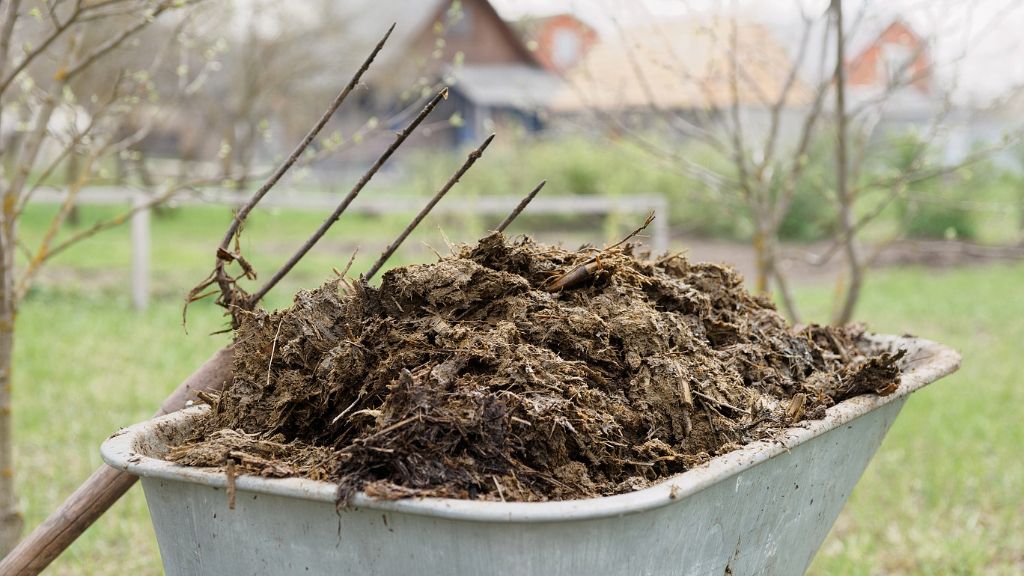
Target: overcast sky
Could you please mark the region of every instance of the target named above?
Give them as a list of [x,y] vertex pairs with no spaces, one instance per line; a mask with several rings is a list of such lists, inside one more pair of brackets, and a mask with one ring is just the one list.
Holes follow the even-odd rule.
[[[899,17],[910,23],[920,34],[933,39],[933,56],[937,64],[937,74],[946,81],[955,74],[959,76],[959,101],[979,104],[999,96],[1016,87],[1024,85],[1024,0],[876,0],[872,2],[857,1],[845,3],[848,23],[865,5],[867,12],[860,29],[866,34],[873,34],[893,19]],[[800,12],[796,1],[778,0],[739,0],[735,2],[703,0],[491,0],[505,18],[571,12],[590,23],[607,35],[614,33],[611,14],[625,24],[654,18],[703,17],[736,7],[743,16],[767,24],[783,44],[794,45],[800,29]],[[820,14],[827,8],[827,0],[804,0],[803,6],[809,13]]]

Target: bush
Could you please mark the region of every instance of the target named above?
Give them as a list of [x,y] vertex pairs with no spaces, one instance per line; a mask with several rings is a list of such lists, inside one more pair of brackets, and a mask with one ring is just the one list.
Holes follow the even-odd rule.
[[[793,200],[780,225],[779,236],[784,240],[808,242],[825,238],[834,231],[836,224],[836,203],[834,199],[834,159],[829,146],[811,145],[805,159],[807,163],[800,178],[795,187]],[[781,193],[781,181],[778,175],[772,183],[774,195]]]
[[[964,239],[975,239],[977,235],[973,214],[968,210],[945,204],[946,199],[939,199],[934,193],[927,196],[909,198],[904,204],[908,218],[905,222],[905,232],[910,238],[949,239],[957,238]],[[936,203],[937,200],[943,203]]]
[[[966,207],[974,189],[969,183],[972,172],[965,170],[942,178],[932,178],[910,183],[895,204],[900,223],[906,236],[912,238],[939,239],[950,238],[973,239],[977,237],[974,214]],[[893,139],[889,156],[888,168],[893,174],[909,173],[922,168],[913,164],[922,143],[915,133],[910,132]]]

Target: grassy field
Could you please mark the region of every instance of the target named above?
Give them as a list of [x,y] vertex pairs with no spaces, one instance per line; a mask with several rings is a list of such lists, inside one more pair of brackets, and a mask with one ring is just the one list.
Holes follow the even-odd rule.
[[[967,269],[943,272],[927,270],[887,271],[873,276],[858,315],[880,332],[908,332],[950,344],[963,353],[963,366],[957,374],[914,396],[898,419],[811,568],[814,574],[1024,574],[1024,481],[1024,423],[1019,414],[1024,401],[1024,360],[1021,355],[1024,338],[1024,265]],[[804,296],[823,305],[825,293],[813,292]]]
[[[214,251],[230,221],[233,212],[222,206],[194,206],[169,210],[151,220],[151,264],[152,292],[158,297],[179,298],[206,275],[212,267]],[[408,206],[408,212],[377,215],[358,213],[346,214],[289,274],[280,292],[287,294],[299,287],[311,287],[331,276],[333,268],[342,269],[356,251],[352,273],[367,270],[393,236],[397,235],[421,207],[418,203]],[[68,285],[117,298],[128,295],[132,252],[129,226],[123,226],[101,233],[54,256],[40,274],[44,284],[52,286]],[[322,222],[325,215],[314,211],[259,209],[251,215],[242,234],[241,251],[259,273],[269,276]],[[459,214],[429,215],[388,262],[392,265],[431,259],[435,252],[448,253],[448,245],[474,240],[499,223],[501,217],[473,218]],[[617,239],[635,226],[635,221],[618,222],[618,227],[605,227],[602,216],[575,216],[556,221],[560,239],[568,244],[597,243]],[[33,253],[48,227],[57,205],[30,205],[19,225],[24,245]],[[82,206],[80,227],[63,227],[54,244],[94,223],[117,215],[128,207]],[[543,239],[554,217],[525,216],[513,226],[516,232],[528,231]],[[288,302],[286,297],[275,302]]]
[[[912,398],[812,567],[813,574],[1016,574],[1024,571],[1024,478],[1024,424],[1018,414],[1024,398],[1020,374],[1024,369],[1020,343],[1024,340],[1024,264],[941,271],[919,269],[881,271],[870,278],[859,315],[880,332],[909,332],[951,344],[964,352],[962,371]],[[60,258],[42,286],[30,294],[19,315],[15,373],[15,419],[19,485],[28,527],[36,525],[100,462],[97,446],[115,428],[147,418],[165,395],[228,337],[207,335],[222,326],[223,319],[211,305],[202,302],[190,312],[189,334],[181,328],[181,291],[204,274],[211,242],[229,218],[225,210],[213,209],[170,216],[172,224],[154,225],[154,263],[158,297],[149,311],[132,312],[123,286],[128,256],[124,230],[114,232]],[[159,558],[141,491],[135,489],[54,565],[52,574],[160,574]],[[352,244],[399,223],[368,219],[351,219],[269,304],[285,305],[287,293],[300,286],[311,286],[348,260]],[[297,237],[319,221],[315,216],[267,214],[253,222],[250,236],[264,239],[247,247],[263,270],[282,258]],[[424,257],[421,241],[443,246],[434,222],[401,258],[407,261]],[[799,295],[824,318],[829,289],[809,287]],[[26,219],[25,235],[37,234],[45,209]],[[356,267],[367,265],[371,252]]]

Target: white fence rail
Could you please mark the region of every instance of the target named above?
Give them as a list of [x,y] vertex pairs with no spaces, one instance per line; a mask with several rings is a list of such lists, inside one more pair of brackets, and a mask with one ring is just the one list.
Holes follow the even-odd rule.
[[[650,228],[650,247],[655,254],[668,250],[668,202],[663,196],[641,195],[623,198],[583,196],[561,197],[545,197],[541,195],[533,200],[527,210],[529,214],[557,214],[561,215],[655,213],[656,217]],[[138,310],[148,306],[150,290],[150,210],[139,210],[131,220],[132,259],[131,288],[133,304]],[[264,199],[259,206],[312,211],[328,213],[335,208],[341,195],[309,192],[275,192]],[[504,216],[513,210],[521,198],[505,197],[460,198],[458,202],[442,202],[435,207],[431,214],[462,213]],[[360,198],[349,207],[348,212],[368,214],[390,214],[413,213],[419,210],[427,199],[422,197],[400,196],[375,197],[368,195]],[[91,187],[81,192],[77,200],[81,204],[130,204],[138,207],[152,197],[141,191],[119,187]],[[174,197],[171,205],[240,206],[248,199],[248,195],[226,190],[214,190],[197,193],[184,193]],[[65,199],[65,191],[58,189],[40,189],[33,197],[33,202],[58,203]]]

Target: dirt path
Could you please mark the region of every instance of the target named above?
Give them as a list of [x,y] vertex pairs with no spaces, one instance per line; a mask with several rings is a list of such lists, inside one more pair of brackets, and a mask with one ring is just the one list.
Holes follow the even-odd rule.
[[[920,241],[906,240],[889,245],[878,253],[875,268],[918,266],[941,269],[1004,262],[1015,262],[1024,261],[1024,247],[985,246],[956,241]],[[824,265],[815,265],[814,261],[828,249],[828,243],[788,244],[783,246],[783,267],[792,281],[801,284],[830,282],[843,272],[844,263],[838,255]],[[682,247],[692,261],[729,262],[749,280],[754,277],[756,267],[754,251],[749,245],[734,242],[692,238],[674,239],[673,245]],[[873,255],[877,248],[868,246],[865,252]]]

